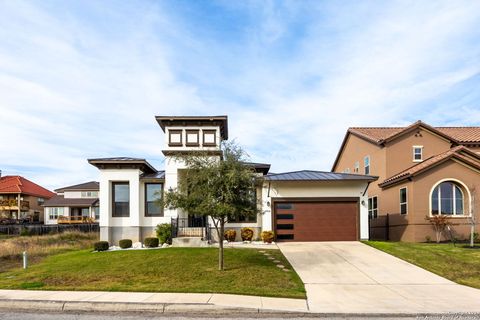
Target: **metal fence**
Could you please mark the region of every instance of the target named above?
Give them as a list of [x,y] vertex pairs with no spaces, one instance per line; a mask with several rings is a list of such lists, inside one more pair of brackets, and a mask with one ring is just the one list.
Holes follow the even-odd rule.
[[0,225],[0,234],[13,235],[41,235],[48,234],[61,233],[67,231],[92,232],[99,232],[99,224],[86,224],[64,225],[52,225],[30,224],[13,224],[11,225]]

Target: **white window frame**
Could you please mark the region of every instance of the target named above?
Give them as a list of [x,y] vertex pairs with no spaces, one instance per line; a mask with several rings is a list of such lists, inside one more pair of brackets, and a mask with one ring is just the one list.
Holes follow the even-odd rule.
[[343,172],[344,173],[350,173],[350,168],[346,168]]
[[[369,218],[372,219],[377,219],[378,217],[378,196],[376,195],[368,198],[367,206],[368,214]],[[373,199],[376,198],[376,203],[377,205],[374,210],[373,205]],[[372,208],[370,208],[370,200],[372,203]],[[372,212],[371,216],[370,213],[370,212]],[[375,215],[374,213],[375,211]]]
[[64,207],[50,207],[49,210],[49,214],[48,216],[49,220],[57,220],[59,216],[63,216],[64,214]]
[[[422,162],[423,160],[423,146],[412,146],[412,161],[415,162]],[[420,149],[420,159],[416,159],[417,152],[416,154],[416,149]]]
[[[447,217],[452,218],[463,218],[471,216],[471,207],[470,209],[471,201],[471,196],[470,191],[466,185],[462,182],[456,179],[452,178],[447,178],[441,180],[434,184],[430,191],[428,200],[429,202],[429,217],[433,217],[437,215],[432,214],[432,198],[433,192],[437,186],[444,182],[451,182],[459,187],[460,191],[462,195],[463,203],[463,214],[456,214],[456,199],[454,189],[453,192],[453,201],[454,205],[453,210],[454,211],[452,215],[446,215]],[[438,200],[438,209],[440,215],[441,209],[441,198],[439,195]],[[465,189],[467,193],[467,196],[465,196]],[[466,209],[468,204],[468,210]]]
[[[404,187],[399,188],[399,205],[400,211],[399,211],[401,215],[407,215],[408,213],[408,189],[406,186]],[[401,195],[401,190],[405,189],[405,202],[402,202]],[[405,205],[406,209],[405,213],[402,213],[402,205]]]
[[[370,168],[371,167],[370,156],[368,155],[364,157],[364,173],[365,175],[369,175],[371,171]],[[368,166],[367,163],[367,159],[368,161]],[[367,173],[367,169],[368,167],[368,171]]]

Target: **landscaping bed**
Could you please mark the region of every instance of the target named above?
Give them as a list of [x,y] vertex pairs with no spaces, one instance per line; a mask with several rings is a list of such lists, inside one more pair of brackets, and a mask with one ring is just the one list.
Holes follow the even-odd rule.
[[[110,291],[169,292],[221,293],[296,298],[306,298],[303,283],[279,250],[268,250],[267,254],[255,249],[225,249],[225,257],[226,271],[217,271],[218,248],[166,248],[159,250],[131,250],[93,253],[91,249],[53,255],[26,270],[18,269],[0,273],[0,289],[20,289]],[[280,269],[277,264],[286,266]]]
[[453,244],[419,243],[387,242],[375,241],[366,241],[364,243],[416,265],[457,283],[473,287],[480,289],[480,255],[479,244],[473,249],[468,247],[463,244],[457,244],[455,247]]

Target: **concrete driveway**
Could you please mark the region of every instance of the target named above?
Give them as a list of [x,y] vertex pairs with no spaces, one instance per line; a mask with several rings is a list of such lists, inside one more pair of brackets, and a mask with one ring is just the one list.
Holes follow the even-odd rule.
[[457,284],[411,264],[359,242],[307,242],[303,243],[279,243],[278,246],[302,279],[305,284],[309,309],[313,312],[338,313],[397,313],[401,314],[420,313],[457,313],[480,312],[480,290],[475,289]]

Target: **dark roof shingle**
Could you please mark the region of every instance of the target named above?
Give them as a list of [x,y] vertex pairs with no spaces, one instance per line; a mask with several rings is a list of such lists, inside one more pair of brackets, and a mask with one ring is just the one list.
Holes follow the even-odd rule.
[[301,171],[287,172],[283,173],[271,174],[265,176],[265,180],[272,181],[363,181],[374,181],[378,179],[378,177],[366,175],[355,174],[341,173],[337,173],[320,171],[306,170]]

